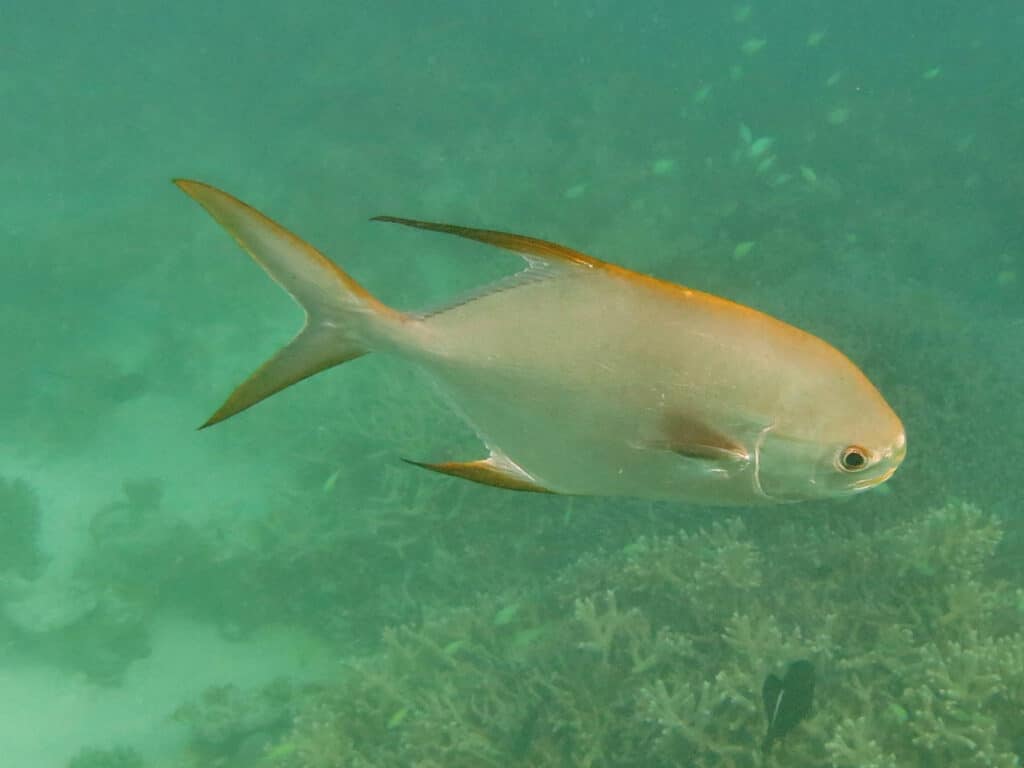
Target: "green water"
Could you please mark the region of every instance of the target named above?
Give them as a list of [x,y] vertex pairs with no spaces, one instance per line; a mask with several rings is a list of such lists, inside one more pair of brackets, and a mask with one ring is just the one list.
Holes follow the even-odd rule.
[[[1024,482],[1021,478],[1024,368],[1024,8],[1018,2],[565,2],[32,3],[9,0],[0,13],[0,679],[0,765],[22,768],[445,766],[833,766],[1019,765],[1024,749]],[[757,307],[829,340],[858,363],[905,420],[909,457],[885,488],[848,500],[750,510],[508,493],[430,474],[400,462],[477,458],[482,448],[419,374],[404,362],[373,355],[304,383],[209,431],[195,430],[242,379],[297,331],[302,314],[169,179],[200,178],[240,196],[317,245],[389,305],[431,307],[518,268],[518,259],[480,246],[368,222],[387,213],[526,233]],[[761,681],[798,657],[814,661],[818,681],[812,716],[765,756]]]

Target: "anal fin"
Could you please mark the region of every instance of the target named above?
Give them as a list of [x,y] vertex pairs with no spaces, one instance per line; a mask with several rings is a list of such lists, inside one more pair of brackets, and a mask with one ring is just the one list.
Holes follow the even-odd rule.
[[538,484],[533,478],[512,462],[497,455],[493,455],[485,459],[467,462],[452,462],[430,463],[404,459],[407,463],[433,471],[457,477],[477,483],[510,490],[544,493],[556,493]]

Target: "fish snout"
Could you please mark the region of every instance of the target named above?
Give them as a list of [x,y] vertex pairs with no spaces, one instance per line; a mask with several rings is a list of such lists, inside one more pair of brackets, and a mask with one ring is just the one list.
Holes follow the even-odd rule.
[[890,451],[892,458],[892,463],[894,469],[900,465],[906,456],[907,447],[906,432],[901,432]]

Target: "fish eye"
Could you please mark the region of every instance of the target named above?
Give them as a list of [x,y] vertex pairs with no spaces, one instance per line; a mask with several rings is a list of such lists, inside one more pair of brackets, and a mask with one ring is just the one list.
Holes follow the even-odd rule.
[[838,457],[838,465],[843,471],[850,472],[856,472],[866,467],[868,463],[867,451],[859,446],[853,445],[845,448],[841,451]]

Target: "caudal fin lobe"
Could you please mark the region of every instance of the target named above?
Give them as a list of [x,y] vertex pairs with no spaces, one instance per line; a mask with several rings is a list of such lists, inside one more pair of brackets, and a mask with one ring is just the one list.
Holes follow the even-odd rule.
[[235,389],[223,404],[200,428],[208,427],[232,416],[300,380],[369,352],[375,340],[386,337],[388,326],[393,326],[402,316],[379,302],[342,270],[317,250],[255,209],[219,189],[197,181],[177,179],[173,182],[203,207],[275,281],[285,289],[305,311],[306,321],[300,333]]

